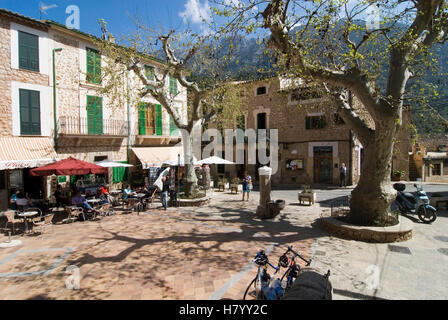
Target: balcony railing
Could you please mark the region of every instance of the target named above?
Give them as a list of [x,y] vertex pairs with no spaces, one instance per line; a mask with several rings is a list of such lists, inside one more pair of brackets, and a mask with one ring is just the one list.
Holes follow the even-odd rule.
[[59,117],[58,124],[58,133],[64,135],[99,136],[97,135],[112,136],[128,136],[128,131],[127,122],[124,120],[104,119],[99,121],[96,119],[89,119],[86,117],[65,116]]
[[175,138],[180,137],[180,133],[179,130],[175,130],[175,129],[171,130],[171,128],[169,124],[164,124],[159,128],[142,127],[139,122],[139,126],[135,128],[134,134],[138,136],[142,136],[163,137],[171,137]]

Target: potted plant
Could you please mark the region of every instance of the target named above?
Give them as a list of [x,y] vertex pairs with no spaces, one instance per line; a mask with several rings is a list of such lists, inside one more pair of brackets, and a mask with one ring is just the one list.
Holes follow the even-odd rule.
[[227,178],[220,178],[218,182],[218,189],[221,190],[221,187],[224,191],[227,186],[228,189],[228,182]]
[[394,170],[393,173],[393,180],[396,181],[400,181],[405,175],[405,171],[403,170]]
[[299,200],[303,199],[303,198],[307,197],[312,200],[310,201],[314,204],[316,201],[316,193],[311,189],[309,185],[303,185],[301,186],[302,190],[303,191],[298,194]]
[[236,177],[232,179],[230,184],[230,188],[233,192],[234,189],[237,193],[238,192],[241,180],[238,178]]

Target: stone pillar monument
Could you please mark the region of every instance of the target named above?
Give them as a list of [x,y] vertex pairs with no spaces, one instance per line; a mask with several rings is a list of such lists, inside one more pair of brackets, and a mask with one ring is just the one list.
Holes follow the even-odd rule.
[[269,206],[268,208],[268,203],[271,199],[271,179],[272,169],[268,167],[264,166],[264,167],[259,168],[258,172],[259,174],[260,188],[260,201],[257,210],[256,214],[258,218],[265,219],[270,217]]

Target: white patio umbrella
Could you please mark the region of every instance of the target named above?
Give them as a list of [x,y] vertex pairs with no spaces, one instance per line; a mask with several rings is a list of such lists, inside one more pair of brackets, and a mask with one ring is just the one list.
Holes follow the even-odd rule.
[[102,160],[104,161],[95,162],[95,164],[106,168],[110,168],[125,167],[133,167],[133,165],[122,163],[117,162],[108,160]]
[[207,164],[235,164],[235,163],[221,158],[217,156],[214,156],[207,158],[197,162],[196,164],[200,165]]

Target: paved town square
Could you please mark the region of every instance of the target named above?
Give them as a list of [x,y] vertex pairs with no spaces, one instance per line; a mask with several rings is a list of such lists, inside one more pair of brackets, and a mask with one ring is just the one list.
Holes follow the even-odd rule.
[[[448,290],[443,284],[448,280],[447,263],[433,263],[448,261],[446,237],[443,232],[448,224],[448,212],[442,209],[436,223],[426,226],[417,222],[413,240],[394,245],[409,248],[411,254],[391,252],[387,244],[372,244],[346,240],[331,236],[317,226],[315,220],[329,211],[324,202],[309,206],[299,206],[296,200],[288,200],[285,210],[274,221],[262,221],[254,217],[258,199],[257,192],[249,202],[241,202],[240,195],[214,191],[210,205],[197,208],[170,208],[166,211],[155,208],[140,214],[118,214],[96,221],[78,222],[54,225],[54,232],[45,233],[43,239],[39,234],[13,237],[22,241],[22,246],[0,250],[0,296],[4,299],[181,299],[193,300],[241,299],[247,286],[256,274],[256,265],[251,262],[257,251],[264,249],[274,263],[289,244],[306,257],[313,257],[312,267],[324,272],[330,269],[335,299],[448,299]],[[67,279],[79,274],[79,289],[67,286]],[[379,270],[379,283],[373,288],[372,271],[373,265]],[[298,192],[291,190],[277,190],[272,194],[291,197]],[[351,189],[325,190],[327,195],[348,193]],[[431,187],[448,193],[448,185],[435,185]],[[79,268],[78,274],[68,272],[74,267]],[[8,240],[3,236],[0,241]]]

